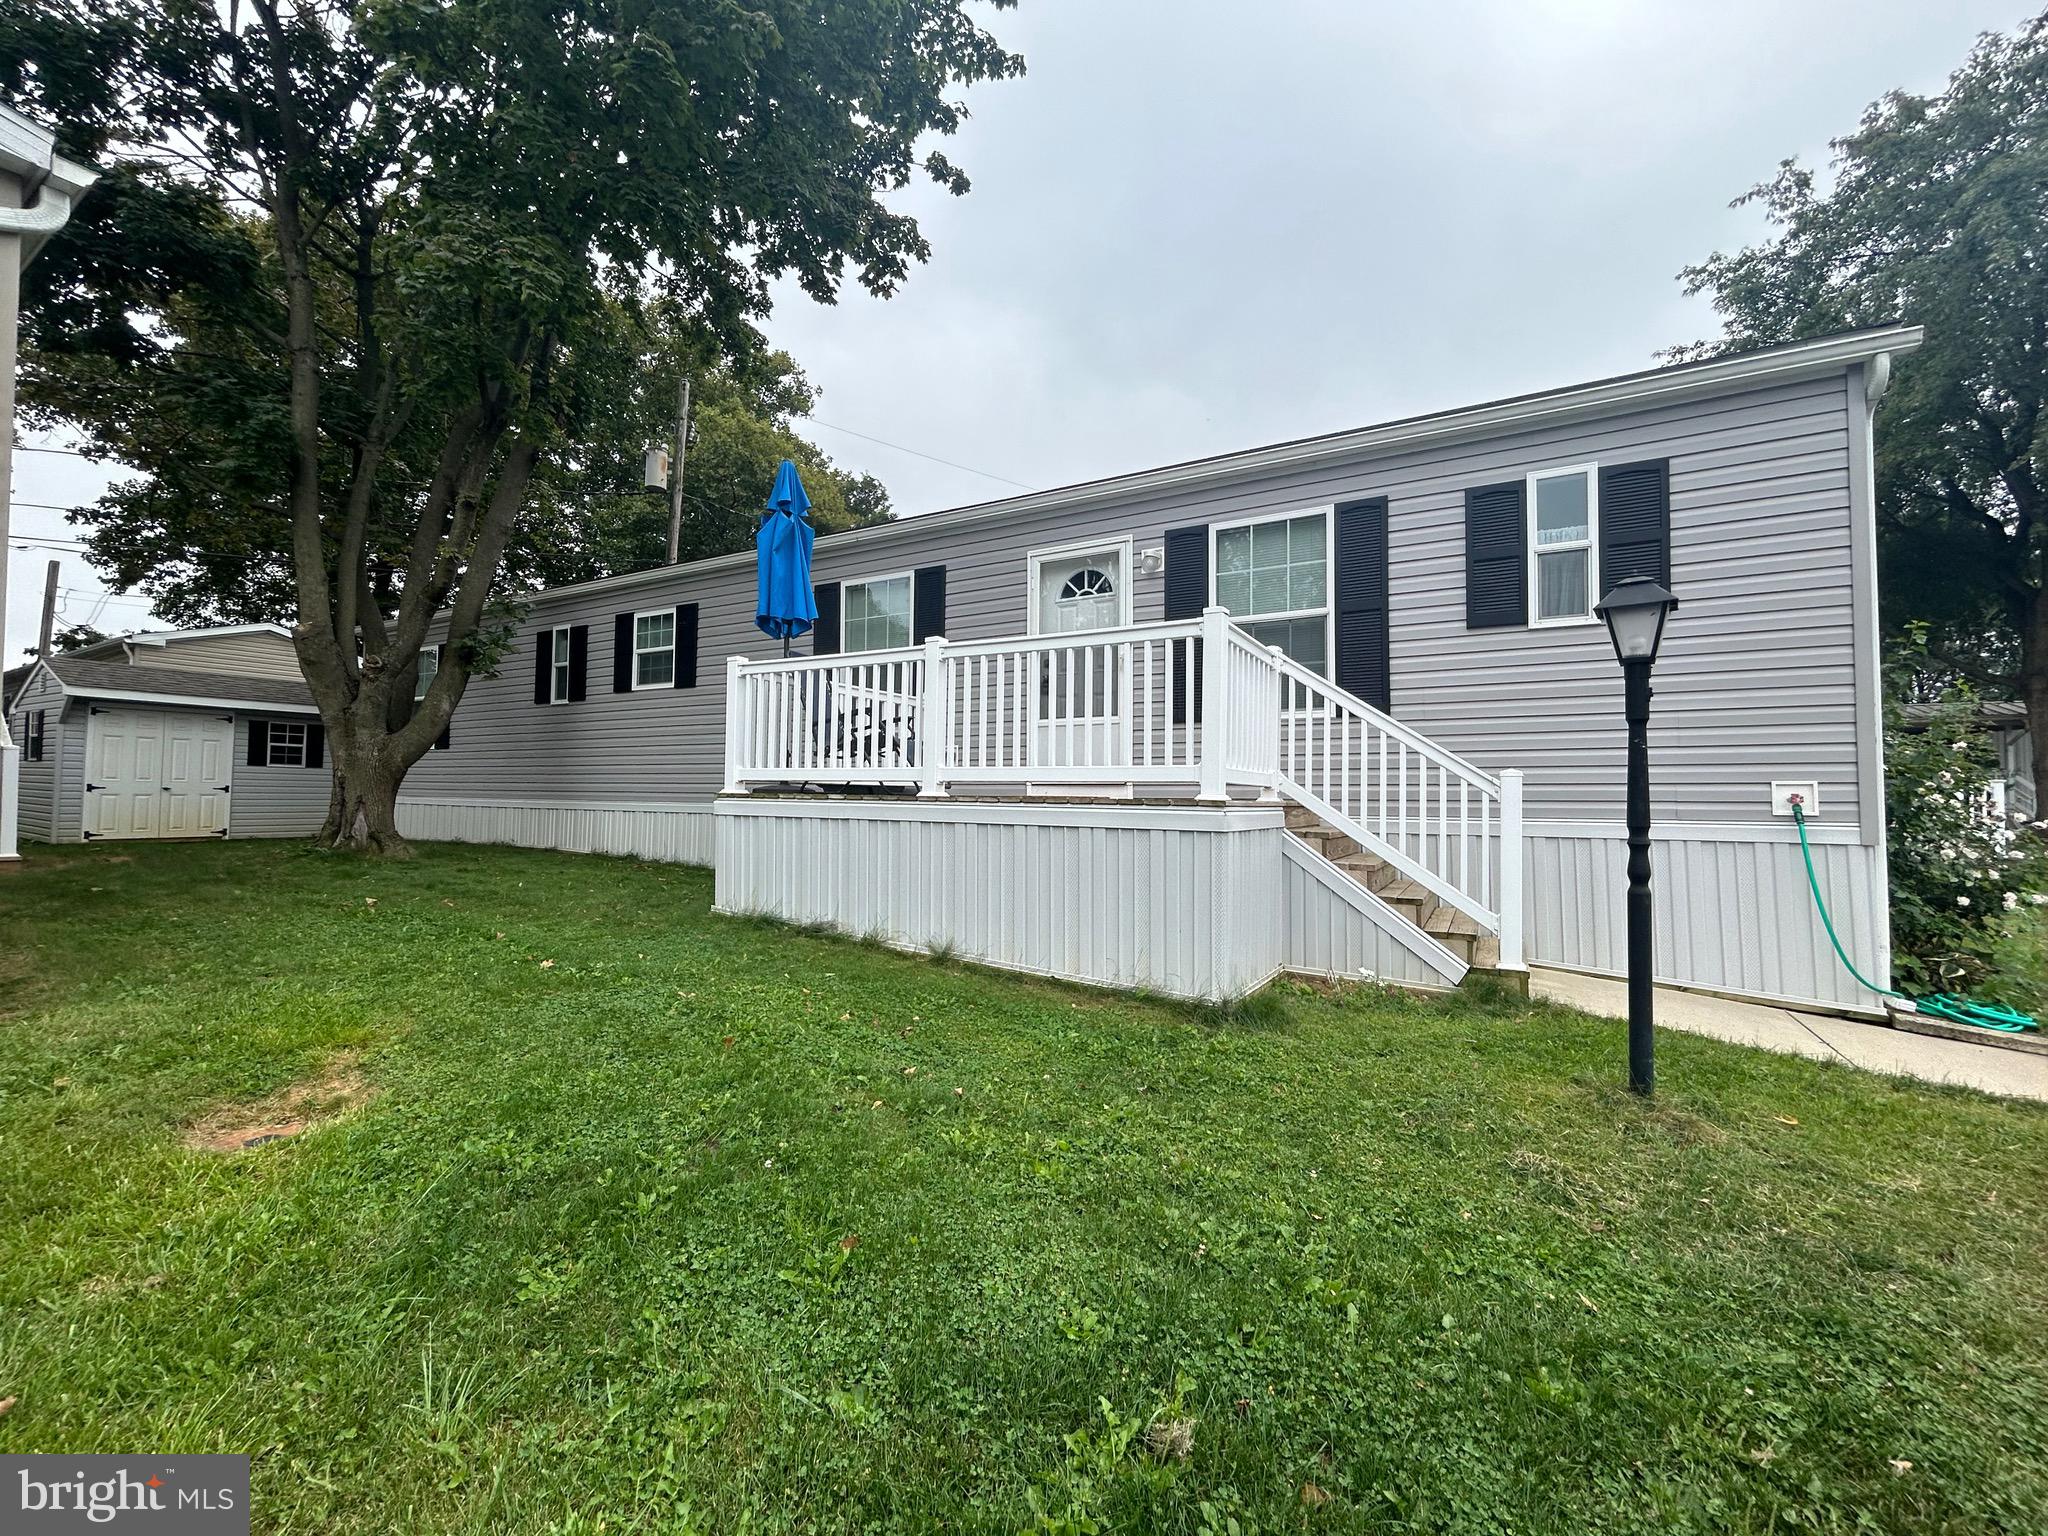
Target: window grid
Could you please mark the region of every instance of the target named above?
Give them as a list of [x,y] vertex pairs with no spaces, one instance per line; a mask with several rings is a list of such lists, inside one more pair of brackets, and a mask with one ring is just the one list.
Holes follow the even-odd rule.
[[842,650],[848,653],[908,647],[911,643],[912,578],[907,574],[844,583],[842,591]]
[[673,609],[635,615],[634,629],[634,688],[639,689],[673,686],[675,673],[676,622]]
[[270,766],[306,766],[308,728],[305,722],[271,722],[267,732],[267,758]]
[[1218,529],[1214,537],[1213,601],[1228,610],[1255,640],[1279,647],[1296,661],[1320,674],[1328,675],[1328,512],[1286,514]]

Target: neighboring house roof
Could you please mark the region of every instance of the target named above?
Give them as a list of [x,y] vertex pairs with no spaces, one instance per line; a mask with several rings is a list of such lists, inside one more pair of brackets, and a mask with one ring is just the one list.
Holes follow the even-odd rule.
[[161,704],[175,703],[244,709],[259,712],[318,713],[307,687],[301,682],[171,668],[141,667],[69,656],[58,656],[43,664],[59,679],[68,695],[90,699]]
[[292,632],[286,625],[265,622],[184,630],[155,632],[141,631],[104,639],[64,654],[88,659],[123,654],[126,646],[145,646],[163,648],[182,641],[267,633],[289,640]]
[[[1975,713],[1980,722],[2000,727],[2023,728],[2026,724],[2026,706],[2021,701],[1987,700],[1977,702]],[[1926,724],[1938,718],[1952,706],[1939,703],[1906,703],[1901,710],[1902,716],[1909,724]]]
[[[1914,350],[1922,343],[1923,328],[1898,323],[1642,371],[1581,384],[1240,451],[1009,498],[928,513],[832,534],[831,550],[990,519],[1054,511],[1072,511],[1142,495],[1173,494],[1276,469],[1307,469],[1325,462],[1612,414],[1619,411],[1824,375]],[[552,589],[546,595],[610,590],[671,581],[678,570],[710,570],[756,560],[751,548],[678,566],[661,566]]]

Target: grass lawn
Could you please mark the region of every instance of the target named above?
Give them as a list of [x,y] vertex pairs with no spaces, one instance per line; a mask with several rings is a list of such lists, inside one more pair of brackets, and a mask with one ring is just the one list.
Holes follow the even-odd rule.
[[[943,965],[710,913],[705,872],[535,852],[437,847],[396,868],[252,843],[42,851],[0,885],[0,1398],[0,1449],[250,1451],[258,1531],[2016,1532],[2048,1531],[2048,1112],[1669,1035],[1654,1109],[1620,1092],[1622,1027],[1545,1006],[1295,990],[1234,1017]],[[186,1145],[194,1127],[291,1112],[290,1084],[353,1075],[368,1097],[302,1135],[227,1154]]]

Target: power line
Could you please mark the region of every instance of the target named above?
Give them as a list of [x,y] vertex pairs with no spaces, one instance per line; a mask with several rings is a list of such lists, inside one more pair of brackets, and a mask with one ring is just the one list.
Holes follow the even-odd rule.
[[815,425],[974,475],[1006,484],[1030,492],[1036,492],[1039,488],[1004,476],[985,471],[864,433],[828,422],[814,416],[799,416]]

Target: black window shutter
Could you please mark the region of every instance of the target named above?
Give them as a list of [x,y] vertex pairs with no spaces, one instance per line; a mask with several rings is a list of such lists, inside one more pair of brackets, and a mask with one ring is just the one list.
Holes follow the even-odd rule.
[[947,567],[942,564],[915,569],[913,578],[912,641],[920,644],[929,638],[944,637],[946,631]]
[[248,723],[247,765],[260,767],[268,765],[268,721],[252,718]]
[[583,701],[586,697],[589,625],[575,625],[570,628],[570,643],[568,699],[572,702]]
[[537,705],[545,705],[552,702],[552,684],[555,632],[553,628],[545,628],[536,632],[533,702]]
[[698,654],[699,605],[695,603],[679,604],[675,610],[675,651],[673,675],[673,686],[679,688],[693,688],[697,686]]
[[630,612],[614,616],[613,692],[632,692],[634,675],[634,617]]
[[[1163,589],[1163,618],[1168,621],[1199,617],[1209,598],[1209,533],[1207,524],[1166,530],[1164,537],[1165,566]],[[1202,699],[1202,662],[1200,642],[1186,643],[1187,674],[1193,677],[1194,718],[1200,719]],[[1173,666],[1172,718],[1177,724],[1188,721],[1187,686],[1181,668]]]
[[1653,460],[1601,468],[1599,481],[1600,567],[1596,601],[1622,580],[1643,576],[1670,587],[1669,460]]
[[325,737],[324,724],[318,720],[308,722],[304,766],[311,768],[320,768],[324,766],[324,745]]
[[1384,496],[1337,506],[1334,544],[1335,552],[1336,643],[1334,679],[1339,686],[1382,712],[1390,712],[1389,537],[1389,500]]
[[1465,496],[1467,628],[1521,626],[1527,623],[1527,543],[1524,482],[1519,480],[1468,489]]
[[840,583],[834,582],[814,587],[814,601],[817,611],[817,618],[812,633],[812,655],[837,654],[841,649],[842,588]]

